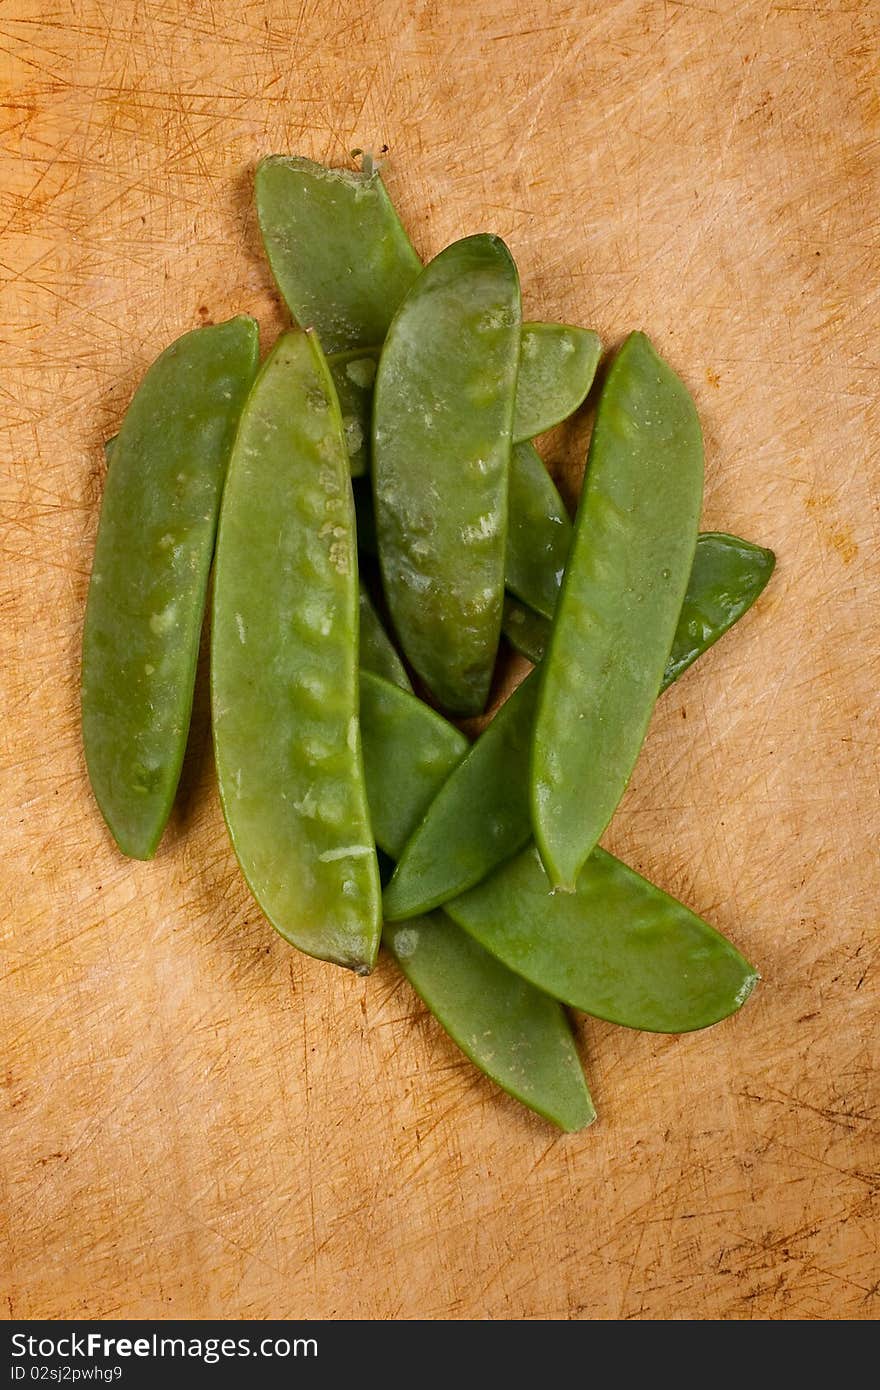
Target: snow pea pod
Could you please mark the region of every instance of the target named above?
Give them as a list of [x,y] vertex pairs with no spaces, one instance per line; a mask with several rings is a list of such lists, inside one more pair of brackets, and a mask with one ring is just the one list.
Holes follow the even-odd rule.
[[119,848],[132,857],[146,860],[154,854],[168,818],[178,782],[188,733],[199,642],[223,481],[239,415],[257,368],[258,328],[252,318],[241,316],[222,324],[193,331],[174,342],[149,368],[133,399],[112,448],[113,461],[106,482],[86,612],[82,651],[82,728],[87,765],[96,800]]
[[530,443],[514,445],[510,461],[508,507],[509,515],[505,563],[505,580],[508,589],[540,614],[550,619],[554,612],[571,543],[572,526],[563,502],[540,456]]
[[382,941],[421,998],[465,1054],[508,1093],[568,1133],[581,1130],[594,1121],[595,1112],[566,1016],[560,1005],[509,970],[445,916],[437,914],[403,923],[385,925]]
[[596,849],[585,864],[574,894],[554,893],[534,845],[507,862],[474,889],[448,903],[445,911],[494,955],[543,990],[586,1013],[618,1024],[649,1031],[680,1033],[707,1027],[735,1012],[746,1001],[759,976],[732,944],[695,914],[601,849]]
[[543,660],[551,629],[551,622],[509,593],[505,595],[502,620],[502,632],[514,649],[536,665]]
[[[481,881],[499,864],[525,846],[530,839],[529,776],[530,744],[538,686],[536,673],[531,673],[502,707],[443,786],[405,848],[384,895],[385,918],[394,919],[428,911]],[[775,560],[771,552],[731,536],[705,532],[698,540],[694,563],[661,686],[661,694],[749,608],[768,581]],[[547,623],[533,614],[535,622]]]
[[664,688],[677,678],[744,615],[764,590],[776,565],[774,552],[727,533],[707,532],[699,536],[688,586],[664,676]]
[[[421,998],[468,1057],[507,1092],[566,1131],[578,1130],[592,1122],[595,1114],[568,1023],[561,1006],[513,973],[441,913],[400,924],[385,924],[382,940]],[[377,843],[394,858],[432,799],[467,747],[465,736],[421,701],[366,670],[361,670],[361,717],[367,789]]]
[[[776,559],[772,551],[726,533],[706,532],[699,535],[688,585],[664,675],[663,690],[739,620],[762,593],[773,571]],[[536,665],[543,659],[551,630],[551,622],[531,608],[508,595],[505,600],[503,630],[513,646]]]
[[361,669],[373,672],[404,691],[411,692],[411,685],[401,660],[385,630],[365,590],[361,587],[359,593],[359,661]]
[[591,330],[560,324],[524,323],[522,329],[521,352],[513,428],[514,442],[530,440],[569,417],[584,401],[592,384],[601,354],[601,343],[597,334]]
[[361,172],[329,168],[300,157],[270,156],[259,163],[255,179],[256,208],[265,248],[274,277],[296,323],[317,330],[326,353],[380,345],[396,310],[422,267],[374,166]]
[[398,865],[383,894],[383,909],[386,920],[406,919],[440,905],[479,882],[495,867],[529,842],[531,834],[528,794],[529,756],[538,684],[532,672],[508,699],[431,800],[407,843],[397,852]]
[[261,369],[244,409],[229,468],[218,534],[212,623],[211,676],[215,753],[222,806],[237,858],[258,903],[278,932],[303,951],[365,973],[374,963],[381,931],[378,869],[365,791],[358,712],[358,601],[353,506],[341,417],[326,361],[314,333],[283,334]]
[[352,478],[360,477],[369,471],[371,420],[374,382],[379,355],[379,348],[353,350],[332,355],[327,358],[340,406]]
[[554,887],[574,891],[579,873],[618,804],[641,748],[669,653],[693,561],[702,493],[703,457],[700,424],[690,394],[642,333],[634,333],[625,341],[609,371],[599,402],[573,540],[546,658],[541,667],[532,749],[531,801],[534,835]]
[[415,696],[395,686],[369,669],[360,669],[360,711],[366,784],[376,844],[386,853],[395,859],[449,774],[469,748],[466,736]]
[[376,381],[373,422],[373,481],[380,563],[392,621],[407,658],[443,706],[460,714],[478,713],[486,702],[500,629],[507,520],[507,476],[520,341],[520,298],[517,271],[506,245],[494,235],[476,235],[455,243],[436,256],[418,279],[394,319],[382,351]]

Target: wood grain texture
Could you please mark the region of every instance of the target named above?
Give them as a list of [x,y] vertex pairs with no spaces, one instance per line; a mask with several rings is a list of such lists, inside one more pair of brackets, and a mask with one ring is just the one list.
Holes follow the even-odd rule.
[[[433,0],[248,0],[232,9],[201,0],[8,0],[0,9],[2,104],[2,583],[3,763],[2,1292],[8,1316],[318,1316],[464,1318],[866,1318],[878,1315],[877,1215],[878,589],[877,407],[878,9],[874,3],[640,0],[440,6]],[[779,569],[758,608],[664,699],[606,844],[708,916],[760,965],[765,981],[741,1015],[711,1031],[674,1040],[580,1022],[600,1119],[585,1135],[560,1138],[496,1092],[456,1051],[386,962],[365,982],[296,955],[261,920],[234,865],[217,802],[202,684],[178,810],[154,863],[128,863],[115,852],[88,792],[78,730],[78,646],[103,474],[102,448],[151,358],[197,322],[256,311],[268,343],[284,322],[259,247],[249,198],[255,160],[277,150],[343,163],[350,148],[388,145],[388,185],[424,255],[469,232],[492,229],[508,240],[522,270],[525,315],[588,323],[612,345],[634,326],[646,330],[695,391],[708,442],[705,522],[775,547]],[[583,423],[549,441],[571,498],[583,452]]]

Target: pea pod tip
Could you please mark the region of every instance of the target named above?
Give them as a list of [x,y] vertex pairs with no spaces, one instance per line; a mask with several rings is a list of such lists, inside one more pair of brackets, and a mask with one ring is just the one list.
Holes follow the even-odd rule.
[[739,989],[734,996],[735,1008],[734,1012],[739,1010],[743,1006],[755,989],[761,979],[760,973],[756,970],[752,969],[750,973],[746,975]]

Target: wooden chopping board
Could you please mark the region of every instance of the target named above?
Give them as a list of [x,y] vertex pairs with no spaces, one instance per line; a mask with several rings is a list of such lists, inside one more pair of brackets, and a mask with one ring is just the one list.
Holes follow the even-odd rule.
[[[48,20],[41,0],[10,0],[2,6],[2,529],[3,814],[2,901],[3,1306],[10,1317],[867,1318],[878,1314],[877,1209],[878,596],[877,405],[878,8],[872,3],[551,3],[487,0],[480,7],[356,0],[219,7],[207,0],[63,4]],[[385,961],[366,982],[297,956],[262,921],[236,869],[218,810],[202,681],[179,805],[154,863],[128,863],[113,849],[88,792],[78,730],[78,646],[104,469],[102,451],[147,364],[170,340],[197,323],[255,311],[267,346],[284,321],[261,253],[250,202],[254,162],[266,152],[298,152],[341,164],[352,147],[388,148],[387,184],[424,256],[476,229],[500,232],[520,263],[526,315],[589,324],[612,346],[633,326],[645,329],[692,387],[708,441],[704,526],[732,530],[776,549],[779,569],[757,609],[661,702],[635,776],[604,843],[715,922],[761,967],[763,983],[740,1017],[683,1039],[642,1035],[581,1019],[577,1026],[601,1119],[581,1136],[559,1137],[476,1074]],[[582,424],[549,440],[548,455],[574,497],[586,433]]]

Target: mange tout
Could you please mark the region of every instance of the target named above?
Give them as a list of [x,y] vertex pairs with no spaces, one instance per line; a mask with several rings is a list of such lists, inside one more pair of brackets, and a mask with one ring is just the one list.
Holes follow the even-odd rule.
[[227,322],[188,333],[167,348],[149,368],[130,405],[114,445],[104,493],[87,604],[82,649],[82,729],[88,771],[97,803],[121,851],[145,860],[154,854],[168,819],[178,783],[188,734],[200,637],[222,488],[239,416],[258,365],[258,329],[254,320],[242,315]]
[[302,950],[365,974],[376,961],[381,928],[378,868],[365,791],[358,711],[358,581],[353,506],[341,416],[326,361],[314,334],[294,332],[283,335],[264,364],[246,404],[229,467],[217,542],[211,649],[212,714],[219,788],[231,839],[242,870],[264,913],[283,936]]
[[446,709],[462,714],[480,713],[487,698],[500,631],[504,584],[508,465],[520,346],[520,292],[516,268],[504,243],[497,236],[479,235],[454,243],[434,259],[415,282],[391,324],[379,362],[374,398],[372,471],[378,547],[384,587],[395,629],[410,663]]
[[[673,676],[680,675],[704,651],[728,631],[759,597],[773,573],[775,557],[772,551],[736,536],[718,532],[704,532],[698,536],[690,579],[664,674],[664,689]],[[536,573],[532,595],[522,602],[511,594],[506,595],[502,629],[510,644],[535,665],[543,660],[551,632],[551,620],[536,609],[554,582],[556,560],[549,558],[542,574]],[[522,513],[517,544],[526,549],[531,523],[528,514]],[[540,542],[541,528],[536,533],[536,545]]]
[[332,169],[301,157],[269,156],[258,164],[255,181],[256,210],[269,264],[294,319],[302,328],[314,327],[327,354],[381,345],[396,308],[421,271],[421,262],[401,224],[375,166],[359,171]]
[[[738,619],[764,587],[773,555],[728,535],[697,536],[702,464],[700,429],[688,393],[641,333],[628,338],[605,379],[575,528],[530,439],[575,411],[590,389],[602,346],[593,332],[562,324],[520,323],[519,277],[505,245],[489,234],[463,238],[423,268],[370,158],[360,172],[328,169],[304,158],[270,157],[257,169],[257,211],[271,265],[294,319],[307,331],[284,334],[257,375],[257,327],[245,317],[185,336],[156,362],[136,395],[115,445],[102,515],[83,644],[83,723],[90,777],[111,830],[127,853],[151,855],[167,820],[185,745],[199,632],[220,508],[212,623],[212,708],[220,795],[236,854],[259,904],[282,935],[305,951],[366,974],[382,939],[406,976],[463,1051],[513,1096],[568,1131],[595,1118],[563,1003],[629,1027],[674,1032],[706,1027],[738,1009],[758,976],[735,948],[697,915],[594,846],[629,778],[656,696]],[[500,629],[539,665],[474,744],[412,692],[408,674],[357,576],[357,548],[379,554],[388,610],[410,669],[446,709],[467,716],[484,708]],[[385,893],[389,921],[382,928],[377,849],[399,862]]]
[[579,873],[612,816],[633,770],[657,697],[693,563],[702,494],[703,468],[702,436],[694,404],[685,387],[641,332],[629,336],[610,367],[600,396],[575,528],[547,654],[541,666],[531,759],[531,805],[534,834],[552,886],[574,892]]

